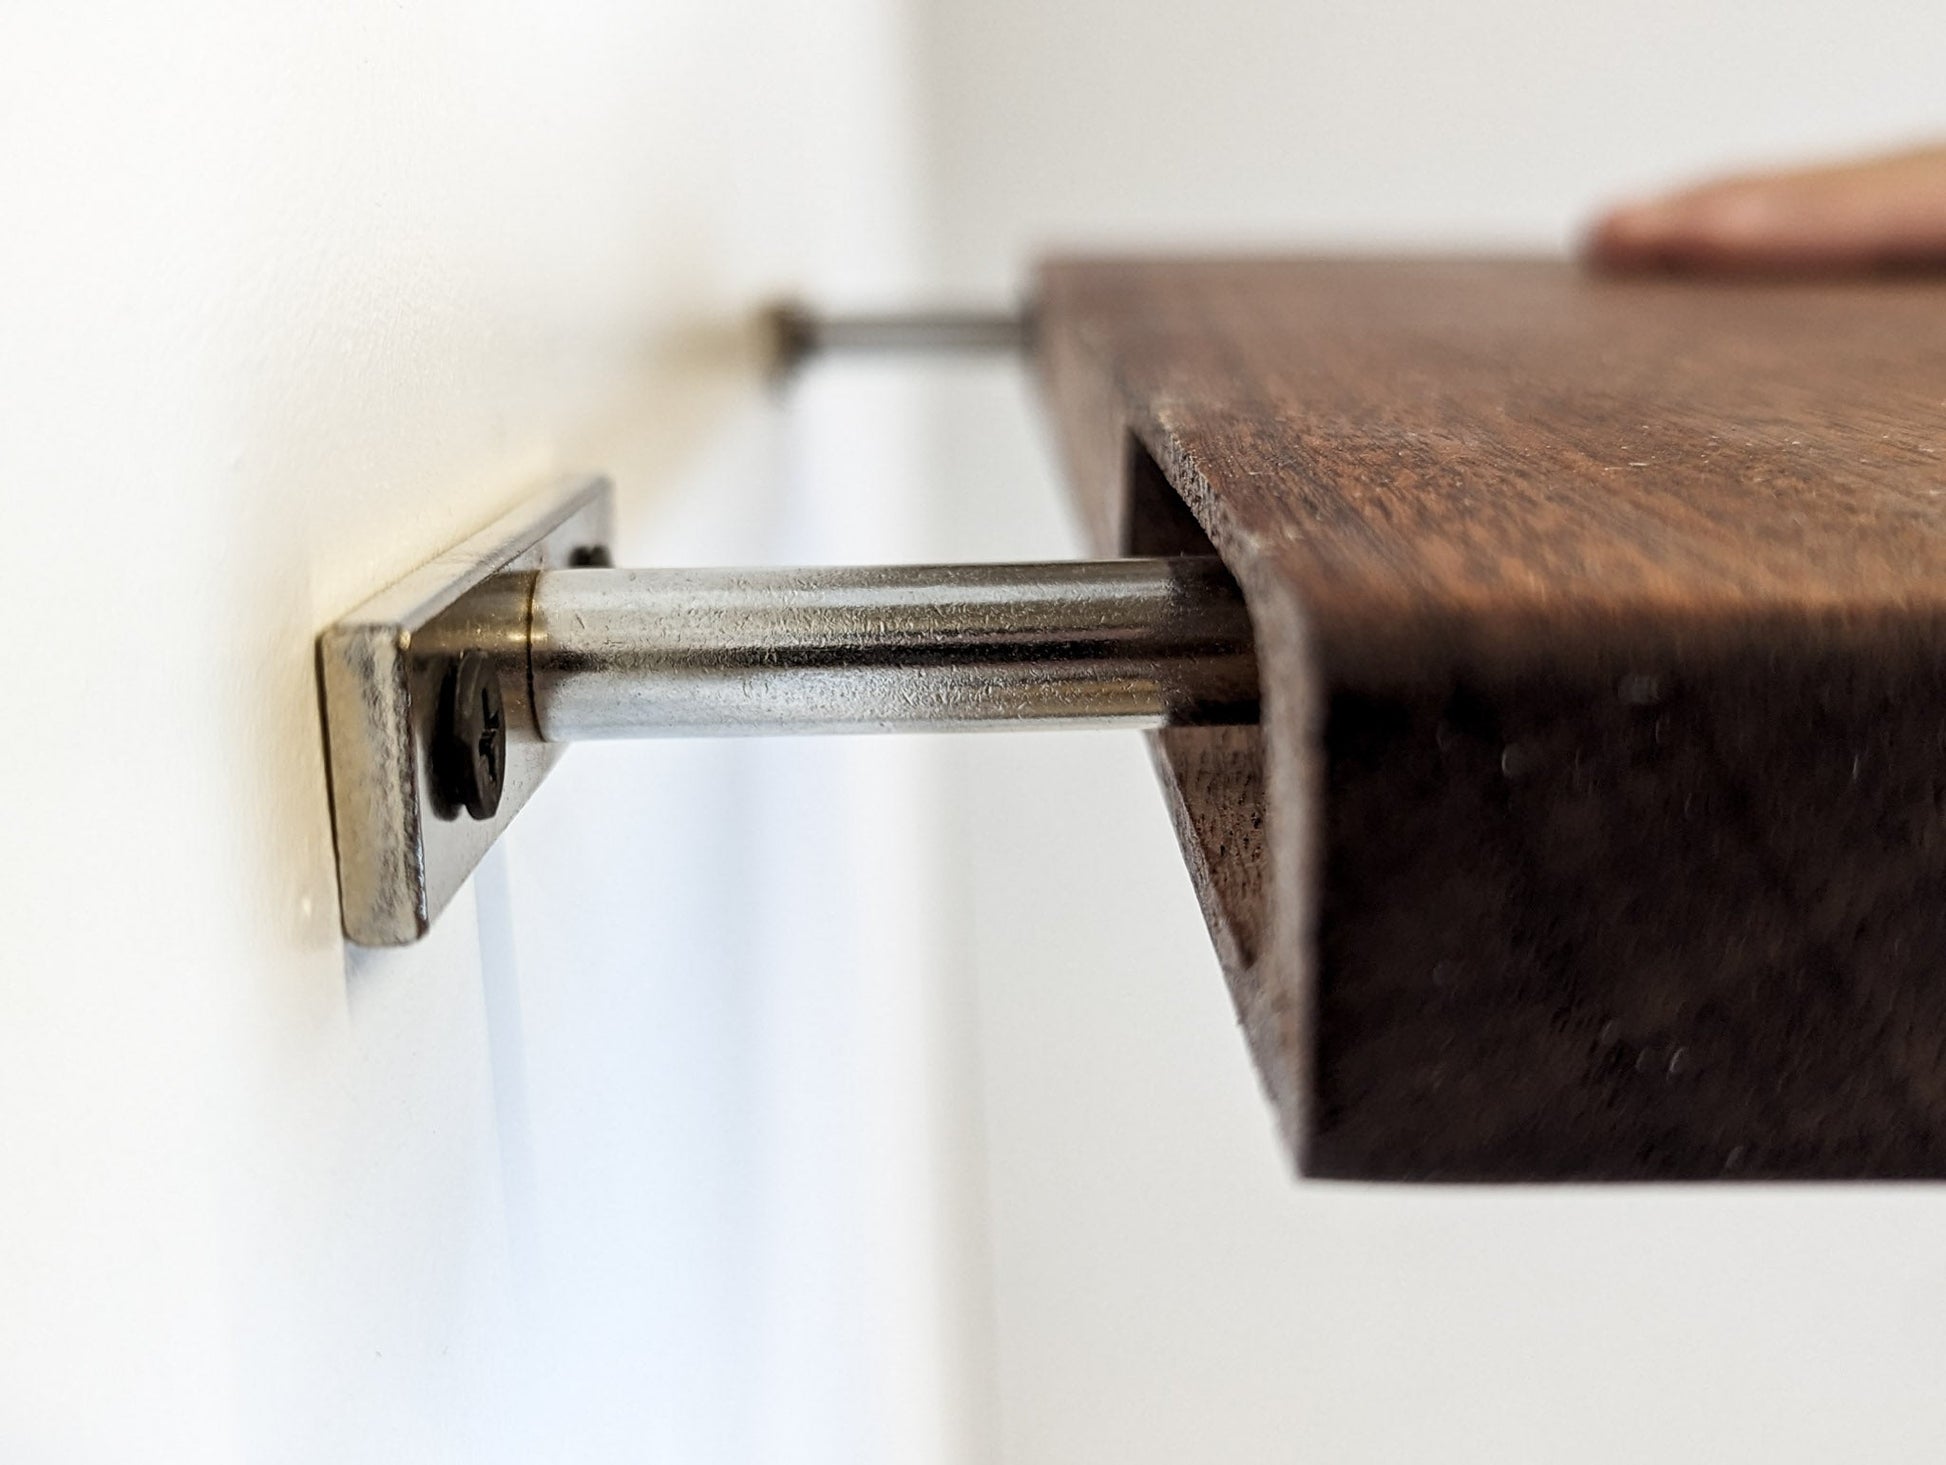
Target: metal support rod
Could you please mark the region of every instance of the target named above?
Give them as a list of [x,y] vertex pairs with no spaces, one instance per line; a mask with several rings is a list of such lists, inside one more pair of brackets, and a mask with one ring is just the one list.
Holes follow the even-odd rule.
[[942,308],[843,314],[819,312],[796,302],[774,306],[769,316],[779,369],[788,372],[812,355],[833,352],[876,353],[947,353],[1018,352],[1030,344],[1032,317],[1028,310],[960,309]]
[[405,945],[423,936],[574,738],[1243,722],[1256,719],[1257,681],[1249,618],[1234,582],[1215,558],[861,569],[619,570],[605,568],[612,542],[612,489],[603,478],[567,479],[383,589],[324,629],[317,644],[344,931],[361,945]]
[[1200,557],[1022,564],[808,569],[550,570],[537,574],[532,595],[529,668],[539,732],[550,743],[586,738],[937,730],[991,727],[1126,726],[1254,721],[1257,713],[1256,669],[1247,611],[1232,579],[1216,558]]

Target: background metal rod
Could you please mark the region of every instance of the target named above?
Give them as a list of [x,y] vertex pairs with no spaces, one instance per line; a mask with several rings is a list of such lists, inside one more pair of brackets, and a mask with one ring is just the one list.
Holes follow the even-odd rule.
[[1247,612],[1231,577],[1214,557],[1014,564],[792,569],[558,570],[538,574],[532,600],[530,667],[538,725],[544,739],[939,730],[987,727],[1134,726],[1255,721],[1257,709],[1256,667]]
[[770,314],[778,365],[787,372],[811,355],[829,352],[923,353],[1017,352],[1029,345],[1032,315],[1027,310],[931,309],[859,313],[822,313],[800,304],[788,303],[775,307]]

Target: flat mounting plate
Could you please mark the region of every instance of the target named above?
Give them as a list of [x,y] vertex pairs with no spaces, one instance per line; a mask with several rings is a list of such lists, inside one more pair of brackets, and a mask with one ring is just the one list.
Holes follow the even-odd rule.
[[[611,487],[604,478],[578,477],[538,496],[371,598],[321,634],[318,650],[344,933],[362,946],[404,945],[419,939],[541,782],[563,750],[539,740],[526,673],[529,608],[534,572],[571,565],[578,553],[608,550],[612,531]],[[443,683],[455,656],[469,648],[487,648],[494,660],[506,706],[507,746],[504,790],[496,814],[482,821],[444,805],[434,793],[427,762]]]

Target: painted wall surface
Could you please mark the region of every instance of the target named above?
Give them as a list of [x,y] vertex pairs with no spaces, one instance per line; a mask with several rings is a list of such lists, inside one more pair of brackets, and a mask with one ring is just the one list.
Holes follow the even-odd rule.
[[[1415,1192],[1289,1182],[1141,749],[1132,740],[1044,738],[953,746],[970,974],[980,1021],[1001,1451],[1007,1465],[1217,1461],[1918,1461],[1936,1458],[1946,1427],[1946,1198],[1929,1189]],[[1690,172],[1946,133],[1938,81],[1946,11],[1914,0],[1864,7],[1817,0],[1758,6],[1731,0],[1328,4],[1315,0],[926,0],[934,279],[961,294],[1013,291],[1032,252],[1048,244],[1560,247],[1599,200]],[[1001,369],[960,372],[938,389],[940,539],[959,553],[1000,558],[1070,552],[1048,438],[1018,380]]]
[[899,552],[904,459],[896,384],[833,377],[784,410],[766,394],[743,319],[772,290],[896,288],[909,259],[912,129],[900,13],[880,0],[621,3],[20,4],[0,8],[0,488],[14,629],[5,653],[0,850],[0,1460],[38,1461],[927,1460],[947,1455],[953,1413],[928,1108],[924,760],[865,764],[844,744],[793,754],[706,746],[577,751],[421,947],[360,953],[341,943],[310,645],[320,626],[565,468],[613,471],[630,557],[738,560]]

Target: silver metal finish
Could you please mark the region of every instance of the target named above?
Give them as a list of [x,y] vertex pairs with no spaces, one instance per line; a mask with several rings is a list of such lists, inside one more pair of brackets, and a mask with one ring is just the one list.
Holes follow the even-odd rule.
[[813,354],[837,352],[868,353],[956,353],[1019,352],[1031,342],[1032,316],[1027,310],[933,309],[840,314],[818,312],[800,304],[790,303],[773,308],[771,319],[779,368],[788,372]]
[[[1248,615],[1233,581],[1215,558],[852,569],[626,570],[569,567],[605,561],[610,545],[610,489],[603,479],[579,479],[514,512],[384,591],[323,632],[318,647],[345,934],[362,945],[401,945],[420,938],[560,756],[562,744],[576,738],[1209,723],[1255,720],[1258,690]],[[450,754],[489,727],[496,758],[504,772],[497,806],[473,790],[455,797]],[[464,707],[498,687],[488,719],[462,738],[453,687],[472,687]]]
[[[568,563],[576,551],[609,546],[611,493],[605,480],[580,478],[520,508],[369,600],[324,632],[318,645],[344,928],[350,940],[367,945],[405,945],[422,935],[561,754],[538,738],[525,676],[528,618],[534,572]],[[458,809],[443,808],[434,793],[429,760],[441,688],[456,657],[468,648],[486,648],[494,657],[506,706],[507,746],[504,791],[493,818],[477,822]]]
[[1257,689],[1248,615],[1232,580],[1214,557],[955,566],[721,570],[574,570],[542,573],[534,583],[530,683],[541,736],[552,743],[587,738],[944,730],[991,727],[1125,726],[1255,720]]

